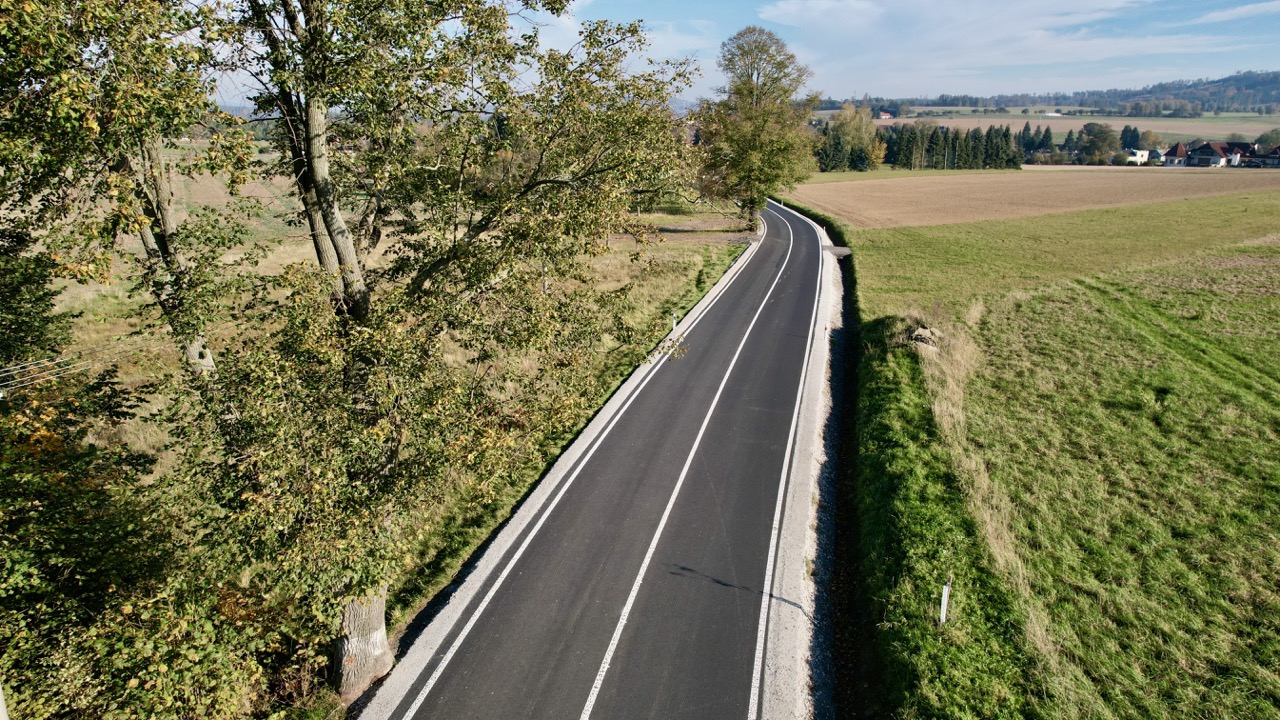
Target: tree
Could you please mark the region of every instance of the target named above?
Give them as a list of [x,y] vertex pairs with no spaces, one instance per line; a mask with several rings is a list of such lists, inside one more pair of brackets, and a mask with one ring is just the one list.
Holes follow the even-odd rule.
[[1280,128],[1276,128],[1260,134],[1255,141],[1258,146],[1264,150],[1268,150],[1280,145]]
[[1080,134],[1081,151],[1089,163],[1096,164],[1104,164],[1122,150],[1120,140],[1112,125],[1097,123],[1086,123]]
[[1152,130],[1142,131],[1139,137],[1138,149],[1151,150],[1159,148],[1165,144],[1165,142],[1160,135],[1153,131]]
[[751,216],[763,208],[768,195],[798,183],[813,171],[813,136],[805,124],[817,97],[797,97],[812,72],[800,63],[776,34],[756,26],[748,26],[723,43],[717,63],[728,83],[718,90],[720,100],[705,101],[694,115],[703,156],[701,184],[706,195],[736,201],[744,215]]
[[884,160],[886,147],[883,139],[879,136],[877,127],[871,117],[870,108],[858,108],[846,103],[830,120],[827,131],[827,137],[836,139],[831,141],[846,150],[846,162],[843,168],[864,171],[877,169]]
[[1036,149],[1043,152],[1053,152],[1057,150],[1054,141],[1054,137],[1051,128],[1046,127]]
[[[535,34],[514,23],[508,3],[462,0],[443,6],[423,0],[239,0],[230,3],[69,1],[0,4],[0,58],[38,57],[38,61],[0,64],[0,177],[6,224],[16,217],[27,259],[42,242],[73,233],[87,245],[129,232],[148,244],[141,272],[180,339],[183,318],[236,320],[216,373],[184,374],[164,389],[165,420],[179,443],[173,468],[142,484],[89,445],[89,423],[0,421],[4,524],[57,493],[68,477],[86,483],[88,511],[121,498],[118,515],[157,498],[177,498],[149,528],[175,529],[163,544],[137,534],[125,539],[164,553],[164,567],[136,587],[146,615],[117,600],[88,604],[82,633],[44,632],[73,659],[98,658],[115,669],[76,669],[86,709],[60,707],[61,716],[93,716],[111,705],[196,708],[199,695],[209,717],[237,717],[249,712],[269,673],[307,679],[328,662],[345,695],[390,666],[382,603],[421,541],[432,503],[506,479],[543,462],[547,434],[570,431],[602,389],[582,366],[606,352],[626,363],[654,334],[629,323],[627,291],[594,289],[583,258],[604,251],[611,232],[650,237],[632,218],[635,204],[682,184],[687,167],[681,129],[668,107],[690,74],[681,62],[630,70],[645,41],[639,25],[589,24],[572,50],[542,51]],[[218,62],[263,82],[257,104],[268,120],[317,256],[314,266],[293,265],[279,276],[234,279],[220,261],[226,247],[244,245],[236,225],[208,212],[180,218],[166,192],[173,167],[165,143],[210,113],[206,78],[222,39],[232,48]],[[48,353],[61,346],[29,308],[13,300],[0,344]],[[61,575],[89,563],[54,558],[58,544],[5,525],[0,531],[5,560],[46,554]],[[222,138],[200,166],[243,173],[242,152]],[[26,454],[33,426],[55,445],[73,449],[74,463]],[[0,277],[34,293],[41,278],[5,261]],[[59,514],[57,534],[90,526],[78,505]],[[26,577],[4,573],[1,597],[26,598]],[[378,249],[393,258],[374,273],[363,264]],[[551,0],[518,7],[563,12],[566,3]],[[0,674],[16,655],[6,636]]]
[[817,153],[818,169],[822,172],[844,171],[849,169],[849,151],[844,134],[832,132],[831,123],[829,122],[823,127],[822,140]]
[[14,718],[152,717],[159,707],[200,708],[206,717],[228,717],[240,714],[262,678],[258,667],[233,627],[217,621],[216,597],[196,574],[181,572],[188,552],[183,535],[182,500],[157,493],[146,476],[153,459],[109,441],[114,426],[132,416],[143,398],[117,384],[111,367],[89,376],[47,363],[63,347],[68,316],[54,311],[54,280],[68,270],[23,231],[0,230],[0,360],[6,392],[0,399],[0,587],[0,671]]
[[[126,3],[103,0],[54,0],[0,8],[0,57],[24,59],[0,65],[0,167],[0,209],[22,230],[37,230],[60,251],[77,253],[84,262],[106,267],[118,236],[138,237],[146,253],[137,261],[137,278],[160,308],[191,368],[204,373],[214,366],[203,335],[203,308],[189,290],[193,283],[190,265],[178,250],[178,234],[185,232],[171,200],[173,164],[162,151],[165,139],[184,134],[189,127],[221,117],[210,100],[212,54],[200,37],[208,28],[208,13],[182,0],[148,0]],[[238,180],[248,161],[243,144],[231,139],[232,133],[217,133],[210,154],[187,166],[186,171],[225,170]],[[123,253],[125,262],[135,263],[133,253]]]
[[1140,142],[1140,131],[1135,127],[1127,125],[1122,129],[1120,136],[1121,150],[1138,149]]
[[[629,218],[637,199],[669,190],[682,180],[683,149],[669,99],[689,78],[684,64],[662,64],[634,74],[626,68],[645,42],[639,25],[589,24],[571,51],[539,50],[536,35],[516,33],[504,3],[473,0],[443,6],[426,0],[369,3],[244,0],[235,19],[263,53],[244,60],[264,82],[257,106],[277,115],[283,172],[292,180],[316,254],[318,272],[295,271],[261,290],[259,303],[241,311],[271,332],[246,334],[212,383],[218,403],[193,387],[184,407],[190,452],[174,482],[202,487],[209,516],[209,534],[225,551],[220,561],[228,574],[249,573],[244,597],[276,621],[274,634],[307,648],[306,663],[322,664],[320,646],[332,639],[333,678],[348,697],[391,667],[383,612],[387,590],[420,526],[415,509],[459,476],[497,478],[538,457],[532,428],[560,428],[577,402],[592,395],[574,369],[608,337],[626,341],[641,337],[620,319],[622,298],[590,289],[581,258],[602,251],[611,232],[643,233]],[[390,244],[391,264],[374,276],[363,267],[369,254]],[[459,369],[443,359],[446,338],[476,360]],[[543,359],[543,373],[525,379],[515,360],[530,354]]]

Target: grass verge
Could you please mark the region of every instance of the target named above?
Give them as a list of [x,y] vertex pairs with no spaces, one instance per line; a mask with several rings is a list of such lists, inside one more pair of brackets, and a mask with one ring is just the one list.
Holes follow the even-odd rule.
[[[1022,623],[1012,595],[991,568],[992,561],[968,509],[968,492],[953,467],[951,451],[934,417],[934,404],[919,357],[908,332],[920,323],[896,316],[862,321],[854,267],[844,263],[844,325],[853,336],[839,341],[843,351],[834,357],[834,377],[853,387],[842,390],[835,425],[840,436],[835,500],[835,555],[826,608],[832,616],[836,717],[1020,717],[1035,683],[1019,632]],[[790,203],[825,228],[834,243],[846,246],[852,233],[836,218]],[[952,583],[947,624],[939,624],[942,587]]]

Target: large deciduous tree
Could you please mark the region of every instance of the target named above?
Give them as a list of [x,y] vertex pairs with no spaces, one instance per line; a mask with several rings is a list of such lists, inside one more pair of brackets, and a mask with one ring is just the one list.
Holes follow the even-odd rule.
[[1085,124],[1076,140],[1080,143],[1080,151],[1088,163],[1097,164],[1102,164],[1121,151],[1121,142],[1120,137],[1111,125],[1091,122]]
[[[315,251],[319,273],[296,267],[247,312],[273,331],[243,337],[212,382],[217,393],[193,393],[186,420],[192,438],[179,480],[203,488],[209,537],[217,539],[223,571],[243,578],[238,595],[277,619],[281,643],[299,642],[314,654],[317,640],[336,637],[331,667],[341,693],[350,697],[391,666],[383,612],[388,588],[421,532],[421,508],[467,477],[490,482],[535,460],[543,433],[576,422],[580,403],[593,395],[582,365],[607,339],[626,341],[636,335],[620,320],[621,295],[593,290],[582,258],[603,251],[610,232],[634,231],[629,210],[640,196],[673,188],[681,178],[683,147],[669,104],[672,92],[688,83],[682,63],[630,70],[644,39],[639,25],[589,24],[571,50],[545,50],[504,2],[461,0],[444,4],[422,0],[242,0],[233,19],[252,41],[241,61],[262,84],[257,109],[274,117],[282,171],[293,183]],[[564,3],[544,2],[519,6],[561,12]]]
[[[245,239],[218,215],[183,213],[172,199],[172,139],[211,116],[209,70],[221,63],[259,80],[258,109],[272,120],[279,164],[296,193],[317,260],[241,284],[220,300],[234,309],[217,372],[179,374],[163,405],[175,442],[172,468],[145,482],[132,466],[119,494],[143,485],[166,529],[162,566],[144,587],[145,614],[116,596],[96,612],[69,658],[102,656],[101,665],[74,669],[95,691],[69,712],[88,716],[114,704],[135,715],[197,705],[211,718],[261,711],[264,677],[309,677],[329,661],[341,692],[350,696],[391,665],[383,612],[388,586],[403,578],[443,502],[467,492],[477,496],[544,461],[547,438],[572,430],[604,390],[585,368],[608,352],[624,361],[650,336],[627,321],[627,291],[595,288],[585,258],[605,250],[610,233],[646,234],[630,213],[638,200],[686,181],[684,136],[669,108],[672,93],[687,85],[689,69],[681,63],[638,67],[645,36],[638,25],[590,24],[570,50],[542,50],[525,10],[564,11],[565,2],[478,0],[230,0],[223,2],[84,0],[0,2],[0,202],[23,242],[16,255],[31,256],[37,243],[75,237],[88,256],[123,234],[141,239],[140,272],[196,370],[214,369],[202,335],[226,275],[222,256]],[[242,178],[245,150],[217,141],[203,164]],[[59,347],[45,327],[16,318],[13,345]],[[44,487],[36,472],[10,475],[14,498],[63,482],[59,466]],[[82,424],[52,431],[78,453],[91,428]],[[79,510],[65,507],[47,526],[74,531]],[[77,465],[73,470],[96,491],[95,466]],[[0,542],[28,542],[4,525]],[[6,468],[27,459],[4,456]]]
[[695,114],[698,141],[703,153],[701,184],[705,194],[734,201],[748,215],[762,209],[769,194],[794,186],[815,170],[813,152],[816,140],[806,121],[817,102],[817,96],[800,97],[800,92],[812,75],[774,32],[755,26],[748,26],[723,43],[717,65],[726,77],[726,85],[719,89],[720,99],[704,101]]

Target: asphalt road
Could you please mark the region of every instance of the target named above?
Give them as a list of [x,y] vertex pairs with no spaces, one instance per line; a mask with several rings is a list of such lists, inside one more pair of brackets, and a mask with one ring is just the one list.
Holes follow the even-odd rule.
[[389,716],[396,719],[635,718],[691,719],[750,718],[757,712],[767,604],[764,596],[787,465],[802,371],[815,313],[821,246],[810,224],[773,205],[765,214],[767,234],[740,272],[685,337],[686,355],[649,367],[643,383],[594,448],[582,457],[562,488],[510,547],[425,666],[396,669],[414,675]]

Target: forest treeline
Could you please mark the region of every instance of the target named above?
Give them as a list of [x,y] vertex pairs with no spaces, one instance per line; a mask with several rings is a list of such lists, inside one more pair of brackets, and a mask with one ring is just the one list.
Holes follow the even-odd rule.
[[[1100,114],[1111,114],[1134,117],[1198,117],[1206,113],[1223,112],[1247,112],[1267,115],[1280,113],[1280,72],[1263,72],[1247,71],[1216,79],[1183,80],[1160,83],[1141,88],[1042,94],[1004,94],[989,96],[961,94],[942,94],[934,97],[895,99],[865,97],[858,102],[890,112],[897,118],[899,106],[923,108],[958,107],[985,109],[1020,107],[1039,107],[1047,109],[1059,109],[1067,107],[1091,108]],[[836,109],[846,101],[827,99],[823,99],[823,109]]]
[[[869,108],[846,105],[828,120],[815,120],[812,124],[816,134],[814,155],[820,171],[873,170],[885,163],[899,169],[1012,169],[1027,164],[1126,164],[1132,161],[1128,151],[1165,149],[1169,143],[1160,134],[1126,124],[1118,132],[1111,124],[1090,122],[1058,139],[1050,127],[1026,123],[1016,132],[1010,125],[991,125],[986,128],[955,129],[927,119],[876,127]],[[1256,143],[1264,151],[1280,144],[1280,127],[1254,138],[1233,134],[1227,140]],[[1205,141],[1201,140],[1187,143],[1192,149]]]

